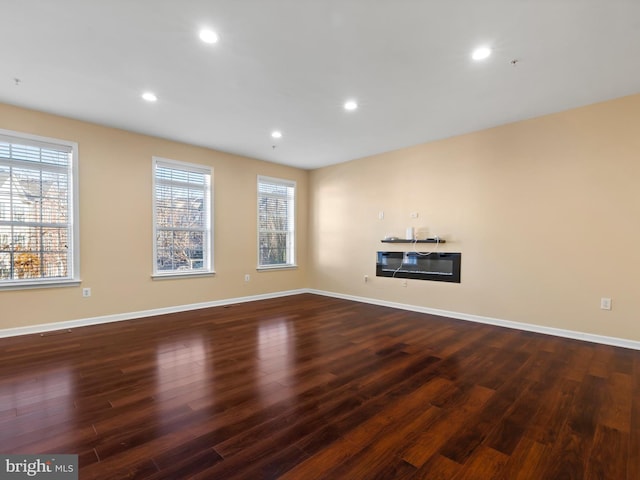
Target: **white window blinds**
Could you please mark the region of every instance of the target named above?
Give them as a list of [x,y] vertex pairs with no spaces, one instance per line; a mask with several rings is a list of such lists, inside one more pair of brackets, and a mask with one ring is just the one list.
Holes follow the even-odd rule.
[[77,147],[74,143],[43,138],[2,131],[0,135],[0,288],[78,281],[77,227],[74,222],[76,216],[75,171]]
[[258,181],[258,268],[287,267],[295,265],[295,192],[296,182],[259,176]]
[[206,273],[212,272],[211,235],[211,168],[163,159],[154,158],[154,271],[154,275]]

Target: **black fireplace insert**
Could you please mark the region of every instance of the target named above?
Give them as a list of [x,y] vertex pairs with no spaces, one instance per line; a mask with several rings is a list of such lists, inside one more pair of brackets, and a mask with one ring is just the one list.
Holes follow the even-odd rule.
[[460,283],[460,275],[461,253],[441,252],[401,252],[377,251],[376,276],[413,279]]

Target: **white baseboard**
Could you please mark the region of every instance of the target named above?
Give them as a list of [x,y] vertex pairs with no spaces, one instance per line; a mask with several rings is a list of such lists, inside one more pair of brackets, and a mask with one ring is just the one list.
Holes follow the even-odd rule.
[[309,289],[306,292],[321,295],[372,304],[423,313],[480,323],[550,335],[567,338],[637,350],[640,350],[640,342],[626,339],[598,335],[531,324],[517,322],[494,318],[443,310],[407,304],[386,301],[372,298],[349,295],[319,290]]
[[133,312],[80,319],[75,320],[4,329],[0,329],[0,338],[40,333],[135,319],[153,316],[254,301],[308,293],[377,305],[480,323],[573,339],[608,345],[636,350],[640,350],[640,342],[626,339],[598,335],[531,324],[523,323],[488,317],[387,301],[373,298],[356,296],[314,289],[298,289],[257,295],[232,298],[194,304],[183,305]]
[[29,326],[4,329],[0,329],[0,338],[70,329],[93,325],[115,322],[166,314],[219,306],[249,302],[299,294],[309,292],[305,289],[294,290],[249,296],[232,298],[194,304],[182,305],[148,310],[109,315],[66,321]]

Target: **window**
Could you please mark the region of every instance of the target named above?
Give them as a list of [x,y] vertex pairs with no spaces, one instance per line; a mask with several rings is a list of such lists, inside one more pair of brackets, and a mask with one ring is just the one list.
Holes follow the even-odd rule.
[[295,182],[259,176],[258,183],[258,268],[295,267],[295,192],[296,186]]
[[77,185],[76,181],[77,147],[75,143],[0,130],[0,288],[15,288],[53,284],[75,283],[79,281],[77,210]]
[[212,273],[211,232],[211,168],[158,158],[153,158],[154,175],[153,198],[154,220],[154,276]]

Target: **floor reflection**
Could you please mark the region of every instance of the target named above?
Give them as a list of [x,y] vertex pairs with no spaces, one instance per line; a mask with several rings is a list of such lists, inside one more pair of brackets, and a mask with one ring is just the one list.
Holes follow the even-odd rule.
[[159,344],[156,350],[157,392],[158,398],[162,398],[168,394],[174,389],[184,384],[192,384],[206,380],[207,370],[207,350],[204,340],[200,337],[187,339],[181,339]]
[[161,343],[156,348],[156,384],[154,396],[156,409],[158,430],[163,431],[171,419],[171,413],[177,406],[202,398],[206,398],[212,401],[214,393],[212,387],[207,358],[209,353],[206,342],[201,336],[187,338],[181,338]]
[[267,403],[274,396],[274,386],[280,398],[291,398],[291,389],[293,362],[292,356],[294,339],[291,331],[292,325],[285,319],[280,318],[262,323],[258,327],[257,337],[258,341],[257,362],[257,379],[258,392],[263,403]]

